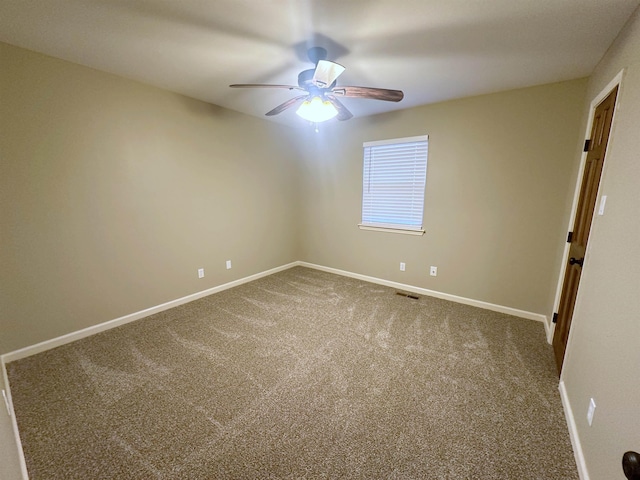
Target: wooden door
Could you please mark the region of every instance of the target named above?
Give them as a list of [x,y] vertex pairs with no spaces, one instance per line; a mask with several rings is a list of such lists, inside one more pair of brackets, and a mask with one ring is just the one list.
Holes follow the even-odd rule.
[[616,86],[609,94],[596,108],[594,115],[584,170],[573,229],[570,235],[570,246],[560,300],[556,325],[553,340],[553,345],[558,372],[561,372],[577,293],[597,196],[614,110],[618,87]]

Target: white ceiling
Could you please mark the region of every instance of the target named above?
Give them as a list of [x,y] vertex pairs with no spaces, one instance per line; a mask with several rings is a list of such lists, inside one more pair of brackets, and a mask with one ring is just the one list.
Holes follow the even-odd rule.
[[303,122],[291,109],[276,117],[264,117],[264,113],[298,93],[285,90],[257,89],[229,89],[229,83],[271,83],[296,84],[299,71],[313,67],[305,57],[308,46],[324,46],[329,52],[328,58],[347,66],[337,85],[369,86],[404,90],[405,98],[399,103],[360,99],[343,99],[343,103],[358,117],[455,98],[583,77],[590,74],[640,0],[0,0],[0,41],[16,45],[187,95],[240,112],[293,125]]

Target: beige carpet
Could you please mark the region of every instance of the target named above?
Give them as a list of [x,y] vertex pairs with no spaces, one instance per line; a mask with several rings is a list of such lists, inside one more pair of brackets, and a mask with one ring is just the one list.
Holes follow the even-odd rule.
[[7,365],[15,409],[31,479],[298,479],[302,478],[431,479],[578,479],[562,408],[551,347],[545,341],[543,324],[428,297],[416,300],[396,295],[393,289],[306,268],[297,267],[109,331]]

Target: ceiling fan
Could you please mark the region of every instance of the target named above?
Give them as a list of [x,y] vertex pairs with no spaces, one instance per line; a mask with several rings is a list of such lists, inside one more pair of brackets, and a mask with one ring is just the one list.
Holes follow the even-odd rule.
[[327,50],[321,47],[311,47],[307,53],[310,61],[315,64],[315,68],[302,71],[298,76],[298,85],[260,84],[234,84],[229,86],[233,88],[275,88],[301,91],[306,92],[283,103],[266,113],[266,117],[279,114],[293,106],[300,105],[296,113],[303,118],[312,122],[317,123],[336,117],[341,121],[348,120],[354,116],[338,99],[338,97],[351,98],[359,98],[398,102],[402,100],[404,95],[402,91],[378,88],[354,86],[336,86],[336,79],[346,70],[342,65],[326,60]]

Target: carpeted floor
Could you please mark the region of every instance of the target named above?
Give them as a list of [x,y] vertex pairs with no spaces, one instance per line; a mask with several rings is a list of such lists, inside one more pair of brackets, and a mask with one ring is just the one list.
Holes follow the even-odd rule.
[[11,391],[31,479],[294,479],[309,478],[424,479],[578,479],[562,408],[551,347],[546,343],[543,324],[428,297],[416,300],[400,296],[393,289],[306,268],[297,267],[7,365]]

